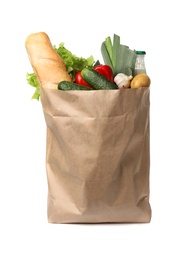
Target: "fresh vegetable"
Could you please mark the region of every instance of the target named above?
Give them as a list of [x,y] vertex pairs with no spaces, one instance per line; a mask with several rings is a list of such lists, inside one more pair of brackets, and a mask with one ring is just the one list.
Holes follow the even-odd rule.
[[92,88],[92,86],[91,86],[82,78],[81,71],[80,71],[76,74],[75,79],[75,83],[80,85],[85,86],[89,88]]
[[129,76],[133,74],[134,69],[136,60],[136,51],[134,50],[129,49],[129,47],[120,43],[120,38],[118,35],[114,34],[113,40],[113,44],[110,37],[107,37],[101,46],[101,51],[103,59],[105,64],[109,65],[112,69],[114,77],[119,73],[124,73],[124,74]]
[[113,72],[111,67],[107,65],[96,65],[98,66],[94,66],[94,70],[98,72],[105,77],[110,81],[113,83],[114,83],[114,81]]
[[66,90],[64,91],[71,90],[92,90],[92,88],[86,87],[82,85],[77,84],[72,82],[67,81],[63,81],[58,84],[58,89],[61,90]]
[[130,87],[130,82],[133,77],[134,76],[129,75],[131,76],[128,76],[122,73],[119,73],[115,76],[114,81],[118,87],[118,88],[122,88],[124,87],[126,88]]
[[32,99],[36,99],[39,100],[40,94],[40,90],[38,81],[36,76],[35,73],[27,73],[26,76],[27,83],[31,86],[33,86],[35,89],[35,91],[32,97]]
[[[95,65],[93,69],[102,75],[106,78],[113,83],[114,83],[114,80],[112,70],[110,66],[106,65]],[[75,77],[75,83],[85,86],[92,88],[94,87],[90,86],[90,84],[88,84],[82,77],[81,72],[78,72]]]
[[132,80],[130,85],[132,89],[133,88],[148,87],[150,86],[151,82],[151,81],[148,75],[146,74],[137,74]]
[[82,78],[95,89],[98,90],[100,90],[117,89],[117,88],[116,84],[115,84],[110,81],[105,77],[98,72],[93,69],[89,68],[84,68],[81,72]]

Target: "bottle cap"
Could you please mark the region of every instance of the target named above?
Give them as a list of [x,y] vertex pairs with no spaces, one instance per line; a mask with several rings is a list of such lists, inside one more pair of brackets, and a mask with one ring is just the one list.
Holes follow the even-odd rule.
[[144,51],[136,51],[136,54],[140,54],[145,55],[147,53]]

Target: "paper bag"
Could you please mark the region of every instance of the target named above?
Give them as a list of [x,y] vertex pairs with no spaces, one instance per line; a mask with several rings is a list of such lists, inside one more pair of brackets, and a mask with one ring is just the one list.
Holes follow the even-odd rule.
[[150,148],[150,103],[149,99],[150,93],[150,88],[111,90],[73,91],[65,91],[41,88],[41,99],[47,130],[46,161],[46,167],[48,186],[48,223],[148,223],[151,219],[151,209],[149,201]]

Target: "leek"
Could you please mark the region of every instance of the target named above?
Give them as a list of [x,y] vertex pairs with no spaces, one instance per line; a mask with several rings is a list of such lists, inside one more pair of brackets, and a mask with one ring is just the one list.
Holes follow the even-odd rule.
[[123,73],[128,76],[133,75],[133,73],[135,66],[136,59],[137,55],[136,56],[136,51],[134,50],[129,49],[129,47],[120,43],[120,36],[114,34],[113,43],[113,45],[110,37],[107,37],[101,46],[101,51],[103,59],[105,64],[110,66],[112,69],[114,77],[115,76],[119,73]]

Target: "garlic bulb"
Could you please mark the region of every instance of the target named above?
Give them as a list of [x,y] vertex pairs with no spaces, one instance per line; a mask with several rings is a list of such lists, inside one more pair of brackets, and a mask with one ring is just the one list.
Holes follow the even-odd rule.
[[128,76],[122,73],[118,73],[114,78],[114,81],[118,87],[119,88],[123,88],[123,87],[127,88],[130,87],[130,82],[133,77],[134,76]]

